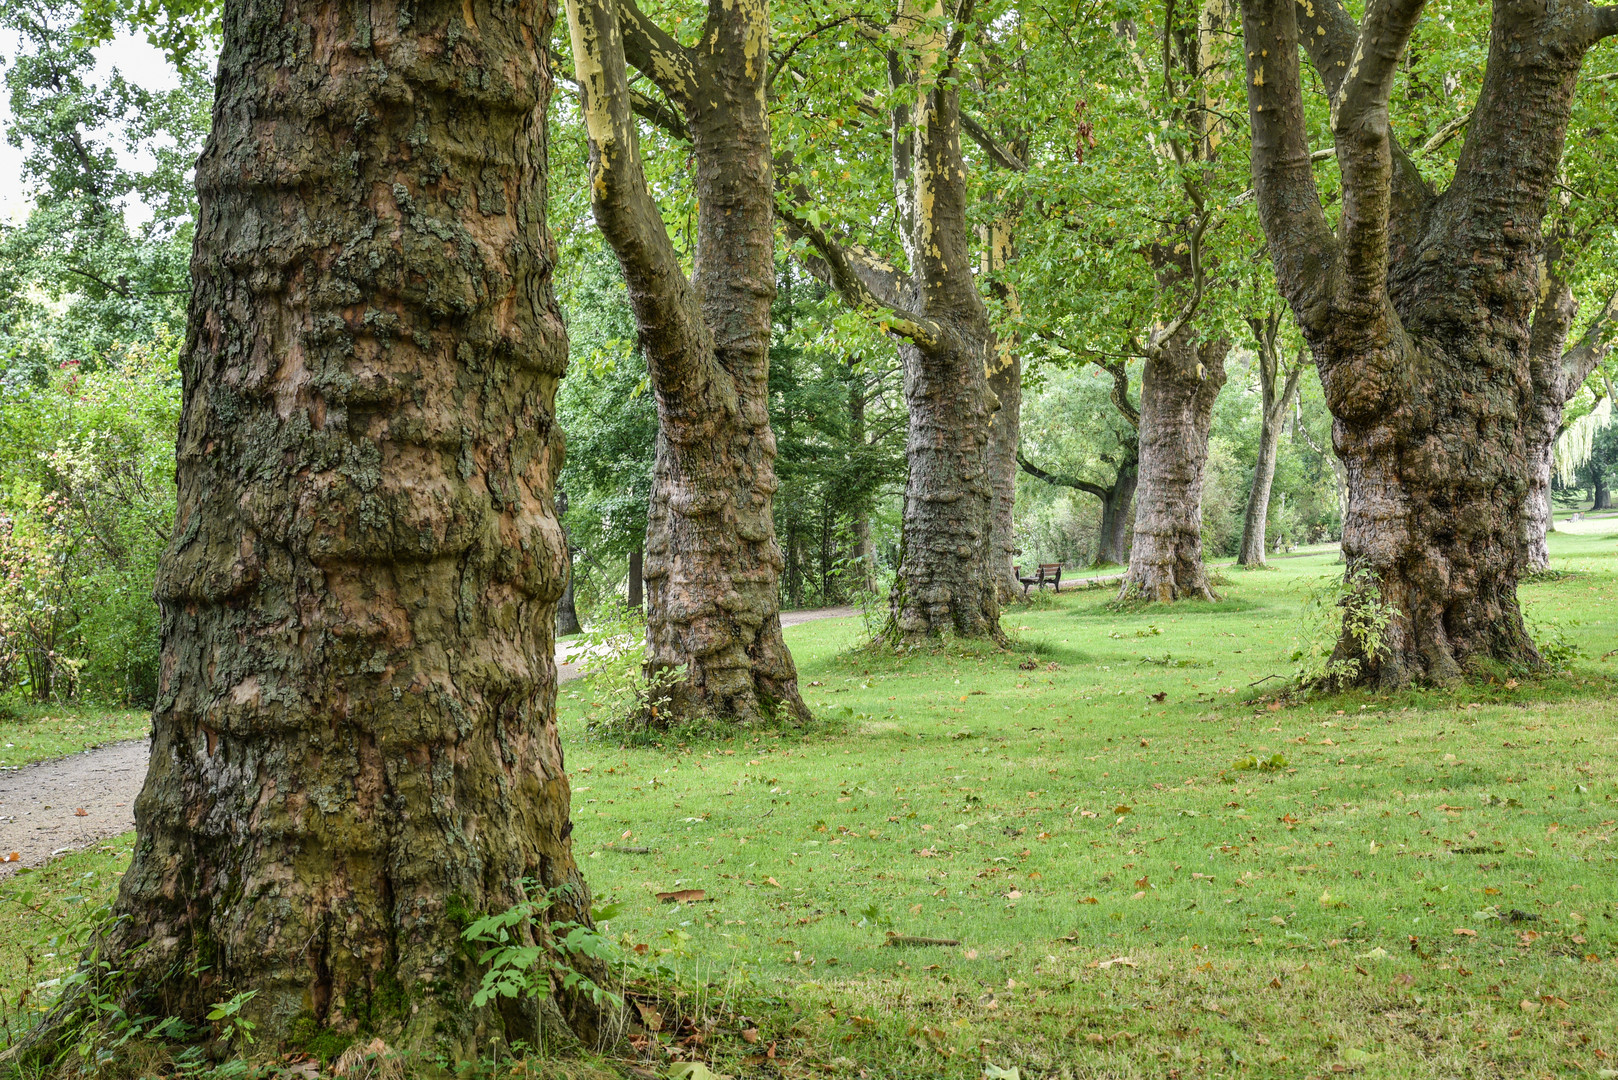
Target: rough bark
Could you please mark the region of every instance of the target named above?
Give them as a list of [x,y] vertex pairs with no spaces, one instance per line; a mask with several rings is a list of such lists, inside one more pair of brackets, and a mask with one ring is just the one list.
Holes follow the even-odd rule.
[[[768,419],[768,354],[775,283],[772,161],[765,90],[769,51],[768,5],[764,0],[711,4],[698,44],[687,49],[645,17],[630,0],[569,0],[568,11],[576,73],[590,145],[592,203],[597,221],[623,268],[660,415],[654,486],[649,514],[646,565],[649,672],[685,668],[664,716],[671,720],[709,714],[746,726],[781,717],[795,723],[809,720],[779,622],[779,586],[784,560],[774,532],[775,442]],[[626,64],[633,63],[680,111],[690,135],[697,208],[694,273],[687,279],[644,178]]]
[[898,573],[890,600],[889,637],[898,640],[932,637],[944,633],[1001,640],[993,534],[995,475],[987,453],[996,401],[986,373],[998,351],[996,337],[972,269],[959,95],[951,77],[960,35],[946,44],[941,4],[905,1],[894,29],[906,48],[888,52],[889,79],[897,93],[892,118],[892,163],[898,216],[909,269],[903,274],[857,248],[845,248],[803,216],[785,207],[778,210],[792,235],[807,239],[819,257],[808,264],[811,271],[833,286],[850,307],[870,312],[899,342],[909,420],[907,456],[909,462]]
[[1550,494],[1555,442],[1562,429],[1563,410],[1611,348],[1616,336],[1613,328],[1618,320],[1618,293],[1613,296],[1574,347],[1562,350],[1577,313],[1577,304],[1571,290],[1556,272],[1559,252],[1552,246],[1542,301],[1534,320],[1530,341],[1533,405],[1527,421],[1528,488],[1523,515],[1526,551],[1524,569],[1531,574],[1549,569],[1548,533],[1553,527]]
[[1611,492],[1607,482],[1605,473],[1598,467],[1594,473],[1593,485],[1592,511],[1612,510]]
[[[533,1009],[473,1010],[480,971],[458,938],[466,913],[508,908],[529,879],[558,892],[554,916],[589,920],[589,895],[571,854],[570,796],[554,716],[553,623],[565,555],[550,495],[561,451],[552,402],[566,356],[565,332],[552,295],[545,187],[547,70],[534,44],[549,28],[544,5],[434,0],[361,6],[325,0],[226,3],[212,132],[197,168],[199,203],[178,451],[178,520],[157,579],[164,645],[149,772],[135,809],[138,840],[104,944],[125,1009],[201,1024],[211,1003],[251,989],[243,1011],[267,1053],[329,1034],[379,1036],[398,1046],[464,1059],[488,1038],[535,1038]],[[588,1036],[598,1018],[577,1000],[571,1017]]]
[[1134,530],[1127,572],[1119,591],[1119,600],[1171,601],[1188,598],[1214,599],[1202,557],[1201,528],[1201,498],[1213,404],[1225,381],[1224,363],[1229,341],[1194,342],[1189,324],[1146,361],[1141,389],[1139,471]]
[[1303,368],[1301,357],[1287,374],[1284,384],[1277,388],[1280,377],[1280,359],[1278,343],[1279,313],[1272,311],[1265,319],[1248,318],[1255,340],[1261,395],[1261,433],[1255,470],[1245,513],[1243,534],[1237,563],[1246,566],[1264,566],[1266,561],[1266,532],[1268,512],[1282,426],[1298,388]]
[[[1243,5],[1255,192],[1281,286],[1315,355],[1349,482],[1343,546],[1352,581],[1390,616],[1387,630],[1370,646],[1347,625],[1333,658],[1358,681],[1390,688],[1416,680],[1449,681],[1479,662],[1531,667],[1540,661],[1521,619],[1516,586],[1528,559],[1523,522],[1529,486],[1529,432],[1534,396],[1530,342],[1547,255],[1541,224],[1560,161],[1578,72],[1589,46],[1618,30],[1616,10],[1583,3],[1528,5],[1496,0],[1484,80],[1451,186],[1439,195],[1426,190],[1391,134],[1388,105],[1399,60],[1422,6],[1421,0],[1392,0],[1371,7],[1359,32],[1336,0],[1257,0]],[[1326,220],[1310,168],[1298,64],[1300,36],[1333,100],[1333,135],[1344,195],[1336,230]]]

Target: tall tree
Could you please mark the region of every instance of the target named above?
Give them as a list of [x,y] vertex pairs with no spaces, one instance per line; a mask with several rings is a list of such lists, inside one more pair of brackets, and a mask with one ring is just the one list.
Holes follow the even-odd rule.
[[[648,596],[648,669],[686,669],[671,695],[671,716],[708,714],[748,726],[782,715],[793,722],[808,721],[792,659],[780,634],[779,581],[784,562],[774,531],[775,443],[767,415],[771,306],[776,290],[774,259],[774,185],[765,87],[769,58],[769,7],[765,0],[712,0],[697,42],[688,48],[640,12],[632,0],[569,0],[567,12],[590,154],[590,189],[595,218],[622,266],[657,402],[660,422],[644,571]],[[646,102],[629,84],[628,63],[653,82],[680,116],[691,140],[697,215],[694,266],[688,279],[646,182],[634,110]]]
[[[1391,619],[1375,644],[1346,626],[1333,659],[1354,666],[1360,681],[1384,687],[1457,678],[1474,659],[1532,666],[1539,657],[1523,625],[1516,588],[1527,559],[1523,522],[1529,483],[1529,418],[1534,407],[1530,346],[1546,263],[1541,223],[1560,162],[1580,68],[1589,49],[1618,30],[1618,8],[1585,3],[1526,4],[1495,0],[1487,65],[1452,183],[1440,194],[1429,186],[1391,132],[1389,103],[1401,59],[1424,0],[1376,0],[1358,28],[1338,0],[1253,0],[1243,6],[1254,189],[1280,284],[1315,355],[1350,481],[1343,549],[1355,581],[1371,583]],[[1342,207],[1336,230],[1328,223],[1313,176],[1298,55],[1303,44],[1331,100],[1331,132],[1342,183]],[[1560,356],[1560,342],[1542,355]]]
[[[545,212],[545,107],[550,78],[537,48],[551,18],[545,5],[466,0],[354,3],[343,0],[237,0],[226,5],[212,131],[196,170],[200,198],[178,452],[179,517],[158,576],[164,652],[149,775],[135,807],[138,841],[99,955],[124,974],[118,989],[125,1009],[199,1023],[225,990],[254,991],[242,1008],[266,1047],[295,1043],[323,1032],[375,1034],[397,1045],[467,1056],[488,1036],[534,1038],[532,1006],[493,1014],[470,1004],[482,974],[459,940],[461,912],[507,908],[533,883],[555,895],[551,916],[589,921],[589,893],[572,857],[569,789],[554,719],[553,619],[564,557],[550,493],[562,446],[550,410],[565,357],[565,333],[551,294]],[[47,1043],[84,1001],[70,994],[36,1038]],[[589,1033],[596,1017],[587,1002],[573,1002],[572,1020]]]
[[1159,145],[1164,162],[1178,173],[1191,212],[1148,249],[1148,260],[1161,292],[1182,307],[1173,320],[1153,327],[1145,340],[1140,409],[1139,480],[1133,543],[1119,598],[1170,601],[1191,597],[1213,598],[1202,554],[1202,491],[1214,402],[1226,379],[1224,363],[1232,342],[1219,332],[1203,333],[1196,322],[1208,285],[1204,237],[1216,221],[1205,190],[1217,164],[1217,151],[1226,122],[1212,106],[1210,84],[1225,69],[1223,40],[1230,11],[1228,0],[1203,0],[1184,23],[1177,20],[1172,0],[1166,6],[1162,34],[1162,76],[1169,132]]
[[1264,317],[1249,316],[1247,320],[1253,335],[1261,401],[1260,434],[1257,459],[1245,512],[1242,538],[1237,563],[1248,566],[1265,566],[1267,519],[1282,427],[1299,387],[1303,369],[1302,356],[1286,373],[1282,383],[1280,341],[1281,313],[1273,308]]
[[987,367],[997,352],[996,335],[973,273],[966,164],[961,151],[961,110],[956,65],[971,28],[968,23],[946,21],[941,3],[903,0],[886,49],[894,204],[908,271],[898,271],[863,247],[841,244],[813,220],[817,213],[786,198],[780,210],[792,233],[807,240],[816,255],[809,263],[854,309],[872,314],[899,340],[909,418],[908,464],[900,565],[892,596],[890,634],[896,638],[925,637],[948,632],[964,637],[1000,638],[998,582],[991,568],[995,486],[986,455],[996,400],[988,384]]
[[1552,247],[1544,295],[1534,319],[1529,346],[1533,401],[1526,432],[1529,472],[1524,514],[1526,571],[1537,572],[1549,569],[1548,535],[1552,519],[1550,497],[1555,442],[1562,430],[1565,407],[1609,353],[1618,337],[1618,292],[1614,294],[1573,347],[1563,350],[1579,307],[1572,289],[1556,271],[1559,253]]

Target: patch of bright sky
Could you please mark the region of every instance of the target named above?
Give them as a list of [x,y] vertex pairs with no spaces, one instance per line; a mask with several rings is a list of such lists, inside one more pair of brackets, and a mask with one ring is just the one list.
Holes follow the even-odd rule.
[[[168,90],[178,85],[178,77],[161,52],[139,36],[124,34],[97,49],[93,82],[104,81],[115,68],[131,82],[151,90]],[[23,180],[23,152],[6,141],[0,141],[0,222],[15,222],[25,217],[33,204]],[[152,211],[136,197],[125,200],[122,208],[127,222],[133,228],[151,219]],[[19,34],[10,30],[0,30],[0,61],[7,69],[20,48]],[[118,139],[114,141],[121,163],[130,168],[148,167],[152,162],[129,154]],[[9,130],[12,119],[9,104],[9,93],[0,92],[0,129]]]

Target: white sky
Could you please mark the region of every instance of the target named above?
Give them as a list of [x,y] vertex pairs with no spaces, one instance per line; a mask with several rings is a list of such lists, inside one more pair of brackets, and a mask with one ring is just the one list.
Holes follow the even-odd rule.
[[[92,81],[103,80],[115,67],[132,82],[152,90],[172,89],[179,81],[160,51],[149,45],[143,37],[123,35],[96,50],[97,63]],[[31,204],[22,182],[22,152],[0,140],[0,221],[11,222],[26,215]],[[19,48],[19,36],[13,31],[0,29],[0,60],[8,69]],[[126,219],[133,225],[149,219],[152,213],[137,201],[123,207]],[[11,120],[8,94],[0,89],[0,127],[9,131]],[[124,156],[125,164],[135,164],[138,160]]]

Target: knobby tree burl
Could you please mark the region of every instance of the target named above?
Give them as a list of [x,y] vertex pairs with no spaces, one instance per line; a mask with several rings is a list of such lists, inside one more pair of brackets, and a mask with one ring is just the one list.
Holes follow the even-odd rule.
[[[774,531],[775,443],[768,416],[768,353],[775,293],[773,169],[766,98],[770,14],[766,0],[712,0],[697,43],[686,48],[626,0],[568,0],[567,14],[590,151],[591,199],[596,220],[623,270],[658,406],[659,430],[644,572],[647,591],[649,671],[686,668],[673,690],[672,717],[710,715],[748,726],[781,715],[795,724],[808,721],[793,661],[781,636],[778,583],[784,562]],[[681,117],[691,142],[697,210],[694,268],[688,279],[645,180],[634,113],[645,99],[629,87],[628,64],[652,81]]]
[[[195,171],[199,197],[178,451],[178,519],[157,578],[163,641],[149,774],[135,807],[138,841],[100,952],[121,975],[114,991],[124,1009],[205,1024],[209,1005],[244,991],[261,1048],[300,1045],[321,1034],[378,1036],[403,1047],[472,1057],[487,1038],[535,1038],[533,1007],[473,1009],[481,972],[458,937],[466,913],[505,909],[530,890],[556,890],[552,916],[589,921],[589,895],[571,854],[570,794],[554,717],[553,615],[566,557],[551,497],[563,445],[551,409],[568,350],[551,287],[551,243],[545,222],[547,69],[535,44],[547,36],[548,8],[523,0],[233,0],[225,4],[212,131]],[[42,1047],[81,1001],[71,994],[38,1034]],[[572,1002],[572,1020],[588,1035],[597,1024],[588,1003]]]
[[859,246],[839,244],[786,197],[778,210],[792,235],[805,238],[818,256],[808,263],[855,310],[870,312],[899,342],[908,415],[908,474],[903,513],[900,563],[891,599],[890,637],[900,639],[949,634],[1000,639],[998,555],[992,542],[996,480],[986,452],[997,402],[987,380],[990,366],[1003,372],[993,327],[973,273],[965,162],[961,152],[962,118],[954,67],[966,34],[964,26],[946,38],[942,5],[904,1],[891,32],[896,42],[886,50],[888,79],[895,96],[890,118],[893,184],[898,223],[909,272],[898,270]]
[[[1524,525],[1535,409],[1535,333],[1547,269],[1547,246],[1540,227],[1560,162],[1578,74],[1587,50],[1618,31],[1618,8],[1573,0],[1495,0],[1486,71],[1452,183],[1441,193],[1428,188],[1390,132],[1389,101],[1402,53],[1423,6],[1421,0],[1372,0],[1358,29],[1337,0],[1251,0],[1243,6],[1255,193],[1280,285],[1315,356],[1349,483],[1343,547],[1354,581],[1372,584],[1391,621],[1373,648],[1346,627],[1334,656],[1369,684],[1392,688],[1416,680],[1448,681],[1480,661],[1533,666],[1539,658],[1521,620],[1516,584],[1528,560]],[[1299,44],[1306,48],[1330,98],[1333,139],[1344,190],[1339,225],[1328,225],[1312,175],[1300,79]],[[1560,358],[1564,333],[1541,324],[1539,355]]]

